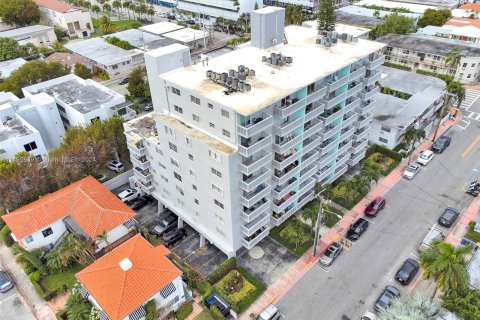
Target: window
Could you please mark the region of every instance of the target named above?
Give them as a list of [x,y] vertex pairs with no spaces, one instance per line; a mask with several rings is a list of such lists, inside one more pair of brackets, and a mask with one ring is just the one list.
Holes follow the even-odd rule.
[[472,63],[471,67],[473,67],[471,68],[475,67],[475,63]]
[[171,89],[172,93],[173,93],[179,96],[181,95],[181,93],[179,89],[174,87],[171,87]]
[[176,160],[172,158],[170,158],[170,160],[171,164],[177,167],[178,168],[180,168],[179,162]]
[[32,141],[32,142],[25,144],[24,147],[27,152],[37,149],[37,146],[35,141]]
[[402,59],[401,58],[400,63],[407,64],[407,60]]
[[212,167],[211,170],[212,173],[217,176],[221,178],[222,176],[221,172],[216,170],[216,169]]
[[194,159],[192,154],[188,154],[189,160],[192,160],[193,162]]
[[183,197],[184,194],[183,189],[178,186],[176,186],[176,188],[177,192],[179,192]]
[[187,137],[185,137],[186,144],[191,146],[192,145],[192,141],[191,138]]
[[215,214],[215,218],[221,222],[223,223],[224,222],[224,218],[223,217],[216,213]]
[[210,127],[215,128],[215,125],[214,124],[210,122],[209,125]]
[[200,100],[199,98],[192,95],[190,96],[191,98],[191,102],[196,103],[194,104],[200,105]]
[[43,159],[41,155],[36,155],[35,157],[37,162],[42,162],[43,160]]
[[380,137],[379,140],[379,141],[384,143],[388,143],[388,139],[385,139]]
[[224,129],[222,129],[222,132],[224,136],[229,137],[230,137],[230,132]]
[[221,115],[227,118],[229,118],[229,112],[223,109],[221,109]]
[[212,184],[212,189],[219,194],[223,196],[223,189],[222,189],[214,184]]
[[192,114],[192,119],[197,122],[199,122],[200,121],[200,117],[198,115],[194,114]]
[[224,205],[220,202],[218,200],[214,199],[214,201],[215,205],[216,205],[221,208],[224,209]]
[[467,78],[471,78],[471,74],[469,74],[468,73]]
[[179,113],[182,114],[183,114],[183,110],[182,108],[177,106],[178,105],[174,105],[174,111]]
[[430,69],[436,71],[437,69],[437,67],[435,66],[430,66]]
[[33,238],[32,235],[28,235],[30,236],[24,238],[26,244],[28,244],[32,242],[33,242]]
[[221,163],[221,159],[220,155],[213,151],[209,149],[208,151],[209,157],[220,163]]
[[166,166],[159,162],[158,161],[159,166],[164,169],[166,170]]
[[385,60],[391,60],[391,57],[389,56],[385,56]]
[[216,227],[216,231],[223,236],[225,236],[224,230],[223,232],[220,228]]
[[198,199],[194,199],[194,201],[198,206],[199,202]]
[[174,139],[175,137],[175,131],[171,128],[167,126],[164,126],[166,134],[167,134],[173,137]]
[[405,49],[401,52],[404,54],[409,54],[409,50],[405,50]]
[[390,127],[384,126],[382,124],[381,129],[381,130],[387,132],[391,132],[391,128]]
[[460,73],[459,76],[459,78],[463,78],[464,74],[462,73]]
[[189,170],[189,174],[194,178],[196,178],[196,172],[194,170],[190,169]]
[[462,66],[463,68],[467,67],[467,63],[463,63]]
[[393,47],[386,47],[386,51],[391,52],[393,51]]
[[208,108],[213,109],[213,104],[209,103],[208,104]]
[[53,232],[52,227],[51,229],[50,227],[42,231],[42,233],[44,237],[48,237],[49,235],[53,234]]
[[182,179],[181,175],[177,174],[179,173],[174,172],[174,176],[177,180],[182,181]]
[[439,61],[441,60],[441,57],[439,56],[434,55],[433,58],[434,60]]
[[185,204],[184,203],[181,199],[177,199],[178,204],[183,207]]
[[177,152],[177,146],[174,144],[170,142],[169,143],[169,148],[174,151]]
[[112,65],[112,69],[115,69],[113,70],[118,69],[118,65],[116,64],[114,65]]
[[168,178],[166,178],[166,177],[162,175],[160,176],[162,180],[164,180],[167,184],[168,182]]
[[196,185],[192,185],[193,190],[197,191],[198,190]]

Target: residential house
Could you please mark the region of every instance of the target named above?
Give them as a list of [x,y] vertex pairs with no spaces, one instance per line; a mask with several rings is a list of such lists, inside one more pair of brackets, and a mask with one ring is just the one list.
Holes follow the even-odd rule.
[[9,76],[12,72],[16,70],[28,62],[25,59],[21,58],[15,58],[17,59],[8,60],[0,62],[0,67],[1,77],[5,78]]
[[73,74],[73,71],[76,63],[77,64],[81,64],[86,65],[86,61],[80,55],[61,52],[55,52],[45,58],[45,61],[50,62],[58,62],[70,68]]
[[[44,247],[52,248],[69,232],[73,232],[84,241],[92,241],[92,255],[110,250],[120,242],[133,236],[136,232],[134,217],[136,213],[113,194],[92,176],[89,176],[54,192],[46,195],[2,217],[12,232],[13,239],[21,246],[28,250]],[[107,239],[101,237],[106,232]]]
[[[362,21],[359,17],[363,17],[367,26],[374,24],[376,25],[384,22],[387,17],[396,12],[384,10],[379,10],[367,8],[359,5],[351,5],[340,8],[336,10],[336,14],[339,18],[336,22],[348,24],[354,23],[355,26],[355,19]],[[414,12],[400,12],[396,14],[413,19],[415,26],[422,15],[423,14]],[[354,16],[349,18],[350,22],[346,19],[350,16]]]
[[0,38],[11,38],[17,41],[21,45],[25,44],[30,43],[36,46],[52,46],[57,40],[57,38],[53,27],[40,25],[34,25],[25,27],[8,30],[0,32]]
[[429,35],[446,38],[459,40],[474,44],[480,44],[480,28],[471,25],[461,26],[449,25],[447,24],[441,27],[437,26],[428,26],[417,31],[418,34],[422,34]]
[[[102,37],[106,39],[110,37],[115,37],[121,40],[128,42],[132,46],[143,51],[147,51],[155,49],[169,45],[175,42],[173,40],[158,36],[145,31],[140,28],[138,29],[130,29],[109,34]],[[146,26],[151,26],[150,24]]]

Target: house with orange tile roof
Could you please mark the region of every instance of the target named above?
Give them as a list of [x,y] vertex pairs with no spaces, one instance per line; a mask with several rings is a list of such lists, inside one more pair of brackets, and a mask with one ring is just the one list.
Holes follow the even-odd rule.
[[[28,250],[42,247],[53,248],[68,232],[73,232],[83,241],[92,240],[92,253],[99,255],[114,248],[119,243],[133,236],[137,233],[134,217],[136,213],[113,194],[92,176],[88,176],[57,191],[46,195],[37,200],[1,217],[12,231],[12,238],[20,245]],[[106,241],[102,236],[106,232],[107,236]]]
[[140,235],[136,235],[75,275],[81,284],[80,294],[91,302],[94,306],[100,310],[100,319],[119,320],[138,320],[145,319],[146,312],[143,306],[151,300],[155,300],[157,308],[162,308],[166,314],[173,310],[177,310],[180,305],[190,297],[181,278],[182,273],[166,256],[171,252],[163,246],[154,247]]

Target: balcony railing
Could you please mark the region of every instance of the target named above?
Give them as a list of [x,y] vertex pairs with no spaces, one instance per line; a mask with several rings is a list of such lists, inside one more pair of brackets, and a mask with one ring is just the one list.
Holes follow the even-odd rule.
[[373,72],[375,71],[371,71],[370,74],[370,76],[364,78],[364,81],[365,85],[370,86],[368,85],[373,85],[377,82],[376,81],[380,80],[381,76],[381,74],[379,71]]
[[146,182],[144,182],[139,179],[135,182],[145,193],[150,194],[155,190],[155,187],[152,181]]
[[272,190],[272,194],[274,198],[279,199],[283,197],[290,192],[295,190],[296,189],[298,184],[296,183],[298,182],[297,178],[293,177],[288,182],[283,185],[279,185]]
[[365,74],[366,68],[363,66],[359,67],[358,67],[353,71],[351,71],[349,78],[350,81],[353,80],[357,79],[361,77]]
[[334,81],[329,80],[328,82],[327,80],[327,91],[330,92],[334,91],[335,90],[348,83],[349,79],[349,77],[348,75]]
[[274,210],[271,219],[271,223],[277,226],[284,222],[287,219],[291,216],[299,209],[296,205],[295,207],[295,203],[291,203],[285,210],[276,212]]
[[318,162],[318,166],[319,168],[323,168],[328,165],[331,165],[334,161],[336,158],[336,152],[331,152],[333,153],[324,156],[320,158]]
[[248,138],[264,130],[270,126],[273,122],[273,117],[270,115],[265,115],[265,114],[258,117],[254,117],[248,124],[242,125],[237,125],[237,132],[244,137]]
[[277,154],[273,162],[273,166],[275,169],[282,170],[286,168],[289,165],[293,163],[298,161],[301,157],[301,152],[296,152],[294,153],[293,153],[288,156],[282,156]]
[[316,135],[313,135],[303,141],[303,147],[302,149],[303,153],[307,153],[313,150],[318,147],[319,147],[321,141],[320,136]]
[[335,108],[337,109],[330,110],[320,115],[320,116],[323,121],[325,126],[326,126],[332,123],[338,119],[342,116],[342,113],[340,108]]
[[305,124],[304,128],[304,132],[303,137],[305,139],[311,136],[316,133],[319,133],[321,130],[323,126],[323,124],[322,122],[317,120],[319,122],[315,123]]
[[266,170],[257,174],[244,181],[240,181],[240,186],[244,191],[248,192],[252,191],[262,184],[265,183],[270,182],[271,172],[271,171],[267,169],[263,169]]
[[297,206],[298,209],[302,208],[314,198],[314,193],[313,191],[309,193],[308,193],[299,199]]
[[378,54],[374,54],[371,59],[368,60],[365,64],[366,68],[369,69],[374,69],[378,67],[384,63],[385,59],[383,55]]
[[326,140],[332,137],[341,131],[342,125],[343,124],[339,123],[336,125],[330,124],[326,126],[325,125],[324,131],[322,135],[323,140]]
[[354,166],[355,165],[363,159],[365,155],[366,151],[361,151],[361,152],[357,154],[353,154],[349,160],[347,160],[347,164],[350,166]]
[[354,134],[354,138],[353,138],[355,141],[359,141],[365,138],[368,138],[371,128],[369,127],[364,127],[361,129],[357,129]]
[[147,151],[146,147],[145,146],[142,142],[137,142],[139,141],[131,140],[133,141],[129,141],[127,146],[129,150],[139,156],[141,156],[146,155]]
[[297,195],[295,191],[293,191],[289,193],[282,198],[277,201],[273,204],[272,205],[272,210],[276,212],[281,212],[283,211],[291,205],[296,202],[297,198]]
[[242,217],[244,221],[248,223],[252,221],[262,213],[265,212],[270,211],[270,201],[265,199],[262,199],[256,203],[252,206],[242,212]]
[[263,213],[255,219],[249,223],[245,225],[242,225],[242,232],[245,236],[249,236],[253,235],[254,232],[263,227],[268,227],[268,224],[270,220],[270,215],[267,213]]
[[306,154],[302,157],[302,161],[301,163],[303,167],[306,167],[315,162],[318,160],[318,153],[317,151],[313,151],[311,152]]
[[300,170],[300,165],[296,165],[292,164],[291,165],[282,171],[275,170],[275,173],[272,178],[275,184],[280,185],[282,185],[298,174]]
[[364,139],[364,140],[357,142],[356,142],[351,146],[350,151],[351,152],[354,154],[356,154],[362,151],[367,147],[368,143],[368,139]]
[[358,114],[364,115],[372,111],[375,105],[375,100],[369,100],[358,106],[355,110]]
[[257,158],[253,158],[240,164],[239,166],[240,168],[240,172],[246,175],[249,175],[256,171],[262,167],[266,166],[268,167],[271,161],[271,157],[272,157],[270,153],[261,156]]
[[316,176],[317,180],[317,181],[321,181],[332,174],[335,170],[335,166],[334,165],[324,167],[319,170]]
[[287,117],[287,116],[296,112],[306,105],[305,104],[306,100],[304,99],[295,99],[297,98],[291,100],[287,99],[286,100],[287,102],[282,106],[281,107],[277,107],[277,114],[279,114],[282,118]]
[[338,146],[338,139],[330,139],[328,140],[323,142],[320,146],[320,155],[322,156],[326,154],[330,151],[334,149]]
[[362,128],[371,123],[373,119],[373,114],[367,114],[367,115],[359,117],[354,123],[354,126],[358,128]]
[[301,171],[301,175],[300,182],[302,183],[315,174],[318,170],[317,166],[314,164],[313,164],[308,167],[304,169]]
[[265,226],[260,229],[256,231],[253,235],[248,237],[242,238],[242,242],[243,246],[247,249],[251,249],[252,248],[268,235],[269,231],[269,226]]
[[296,136],[292,134],[291,136],[284,139],[285,140],[279,143],[275,143],[273,146],[273,150],[278,153],[282,154],[286,152],[301,142],[302,138],[302,136],[300,135]]
[[346,95],[346,97],[347,99],[351,97],[356,95],[357,94],[362,91],[363,87],[362,83],[360,82],[356,83],[349,84],[348,92],[347,90]]
[[338,154],[342,154],[348,150],[352,145],[352,141],[345,141],[339,144]]
[[145,182],[151,181],[153,178],[153,177],[152,173],[148,170],[142,170],[142,169],[138,167],[134,167],[134,174],[140,179]]
[[283,136],[289,133],[293,130],[297,128],[302,124],[303,124],[304,120],[303,118],[297,118],[299,119],[292,120],[285,123],[274,125],[274,133],[280,136]]
[[343,118],[343,120],[342,127],[345,128],[351,125],[358,119],[358,115],[354,112],[350,112],[349,114],[345,114]]
[[316,180],[314,178],[310,178],[300,184],[299,188],[298,197],[301,198],[305,195],[305,193],[314,188]]
[[251,192],[247,194],[244,194],[241,198],[241,203],[246,207],[250,207],[259,201],[263,198],[268,196],[270,193],[270,186],[265,185],[257,187],[257,190]]
[[371,99],[375,97],[375,95],[379,92],[379,88],[376,86],[372,86],[370,87],[369,87],[361,93],[363,100],[366,101]]
[[261,150],[267,146],[271,145],[271,135],[266,135],[262,137],[261,137],[255,141],[247,141],[240,143],[242,144],[238,146],[239,153],[244,156],[248,157]]
[[340,141],[340,143],[353,136],[354,131],[355,133],[356,128],[354,127],[347,127],[343,129],[342,129],[339,141]]
[[327,110],[332,108],[341,102],[346,98],[346,93],[342,93],[336,96],[331,96],[327,97],[324,99],[325,105],[325,109]]
[[337,179],[345,173],[348,169],[348,165],[346,164],[343,165],[339,167],[335,171],[334,178],[332,179],[336,180]]
[[306,103],[307,105],[319,99],[325,95],[327,88],[324,86],[318,86],[315,91],[309,92],[307,94]]
[[315,102],[314,107],[312,107],[308,110],[306,110],[305,118],[305,122],[309,121],[316,118],[321,114],[323,113],[325,109],[323,103],[316,103]]
[[142,156],[140,157],[134,154],[131,154],[130,157],[132,164],[136,167],[138,167],[142,169],[143,170],[148,170],[150,167],[150,163],[147,159],[146,156]]
[[336,160],[336,166],[338,167],[343,165],[348,161],[346,160],[350,159],[351,154],[348,152],[341,154]]

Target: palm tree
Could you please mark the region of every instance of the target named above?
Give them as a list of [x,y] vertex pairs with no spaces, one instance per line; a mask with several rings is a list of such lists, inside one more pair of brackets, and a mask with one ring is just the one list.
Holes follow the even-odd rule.
[[460,49],[456,47],[455,47],[447,53],[445,60],[445,65],[448,67],[453,68],[457,68],[457,67],[460,63],[460,62],[465,56],[460,53]]
[[342,178],[339,183],[338,186],[339,189],[343,189],[344,191],[343,199],[348,203],[352,201],[354,197],[354,196],[358,194],[358,190],[359,184],[358,176],[356,176],[350,179],[346,178]]
[[97,5],[93,5],[91,9],[92,11],[96,13],[97,17],[98,20],[99,17],[99,13],[101,12],[101,8]]
[[425,271],[423,277],[426,279],[434,278],[439,288],[447,295],[451,292],[460,289],[466,289],[469,285],[469,275],[466,268],[466,256],[471,252],[472,248],[469,246],[464,246],[457,248],[450,244],[436,240],[432,244],[430,248],[420,254],[420,264]]
[[457,100],[457,108],[460,108],[461,103],[464,101],[466,93],[466,89],[465,89],[464,85],[457,81],[452,81],[448,84],[447,89],[447,91],[452,94],[456,96]]
[[105,14],[106,12],[109,16],[111,8],[110,4],[106,3],[104,3],[102,7]]
[[406,146],[410,149],[409,154],[410,152],[409,163],[411,162],[411,156],[414,150],[415,146],[416,143],[420,141],[426,137],[425,131],[422,129],[416,129],[415,127],[411,126],[401,135]]
[[52,250],[50,250],[45,256],[46,261],[46,265],[49,271],[53,273],[57,273],[64,270],[68,267],[63,264],[62,256],[60,250],[56,249]]
[[373,163],[366,162],[363,166],[361,171],[359,175],[365,182],[368,186],[370,186],[372,181],[376,182],[377,184],[382,175],[380,165]]
[[106,243],[107,245],[109,244],[108,237],[108,232],[105,230],[103,230],[102,234],[98,235],[97,239],[102,241]]
[[91,243],[90,241],[83,242],[77,239],[74,234],[70,234],[64,238],[63,242],[59,248],[62,261],[63,261],[64,265],[68,265],[72,259],[82,265],[88,264],[91,260],[90,256],[88,255],[87,251],[90,247]]
[[86,301],[79,303],[75,304],[68,308],[67,313],[67,319],[70,320],[89,320],[90,316],[91,309],[92,307]]
[[117,11],[118,19],[121,20],[120,13],[120,9],[122,6],[121,1],[119,0],[114,0],[112,3],[112,7],[116,9]]
[[151,8],[148,8],[146,12],[148,16],[149,15],[150,16],[150,20],[154,21],[153,20],[153,17],[155,13],[155,10]]
[[319,200],[315,199],[311,201],[302,209],[302,218],[306,221],[310,221],[310,225],[312,233],[313,234],[319,210]]
[[132,11],[133,15],[133,20],[135,20],[135,15],[137,6],[132,3],[132,4],[129,5],[129,9]]
[[438,312],[440,308],[439,304],[431,300],[416,291],[414,294],[404,294],[401,298],[393,300],[391,306],[382,310],[379,314],[379,320],[396,320],[400,319],[419,320],[435,320]]
[[100,19],[100,24],[99,26],[101,30],[104,34],[108,34],[116,31],[117,30],[117,26],[111,21],[109,17],[105,16],[102,16]]
[[130,12],[129,8],[131,4],[131,1],[130,1],[126,0],[128,1],[124,1],[122,2],[122,6],[125,10],[126,9],[128,16],[129,21],[130,19]]

